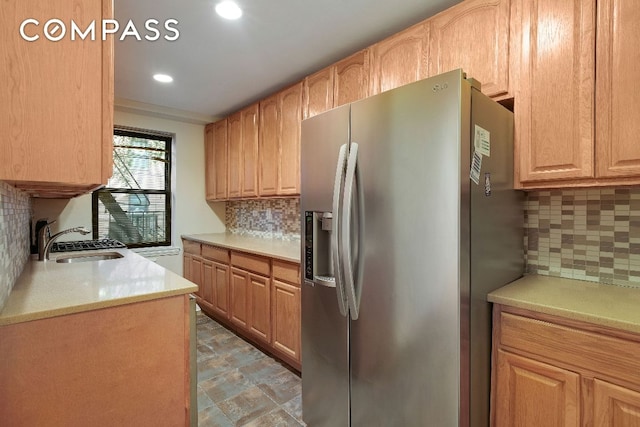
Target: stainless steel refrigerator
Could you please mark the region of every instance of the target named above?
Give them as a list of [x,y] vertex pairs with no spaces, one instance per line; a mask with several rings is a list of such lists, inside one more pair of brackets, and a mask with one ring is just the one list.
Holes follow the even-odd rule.
[[489,426],[491,310],[485,294],[521,276],[523,269],[523,216],[522,193],[513,190],[513,114],[481,93],[459,69],[328,111],[302,122],[301,199],[302,233],[302,408],[304,421],[310,426]]

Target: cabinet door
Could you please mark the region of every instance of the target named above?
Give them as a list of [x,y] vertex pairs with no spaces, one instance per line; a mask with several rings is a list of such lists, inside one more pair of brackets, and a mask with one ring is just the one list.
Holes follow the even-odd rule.
[[302,116],[301,112],[302,84],[299,83],[283,91],[279,95],[280,99],[279,103],[281,116],[280,133],[278,152],[278,182],[277,195],[294,195],[300,193],[300,140],[301,122]]
[[595,379],[593,396],[594,406],[594,425],[600,427],[636,427],[640,426],[640,393],[626,388]]
[[277,190],[277,164],[278,152],[277,152],[279,133],[279,128],[278,97],[274,95],[260,102],[260,140],[259,157],[260,161],[259,192],[260,196],[275,195]]
[[227,193],[229,198],[236,198],[241,196],[242,163],[242,159],[241,155],[242,151],[242,130],[241,113],[239,112],[228,117],[228,168]]
[[496,427],[541,427],[578,427],[580,419],[579,400],[579,375],[573,372],[542,363],[506,352],[498,349],[496,378],[497,378],[495,402],[496,408]]
[[516,159],[520,159],[519,179],[523,183],[537,181],[594,177],[594,142],[595,32],[595,2],[591,0],[534,0],[522,2],[521,21],[521,65],[515,99],[515,127]]
[[192,256],[190,262],[191,260],[190,272],[191,278],[190,280],[198,286],[198,291],[195,293],[202,298],[204,297],[203,289],[202,274],[202,259],[197,256]]
[[334,106],[334,82],[333,67],[328,67],[305,78],[304,82],[303,101],[304,108],[303,109],[304,119],[309,118],[326,111],[330,109]]
[[230,311],[229,308],[230,286],[229,281],[229,267],[230,266],[214,262],[213,265],[213,310],[223,318],[229,318]]
[[184,278],[193,282],[192,278],[191,269],[192,260],[193,256],[190,254],[185,253],[183,256],[183,276]]
[[242,183],[242,197],[253,197],[258,195],[258,135],[259,107],[257,103],[241,111],[242,131],[242,168],[241,168],[243,176]]
[[351,56],[340,61],[332,67],[335,71],[334,84],[333,107],[339,106],[365,98],[369,95],[369,50],[365,49],[356,53]]
[[215,200],[215,153],[214,130],[213,128],[214,124],[209,124],[205,126],[205,194],[206,200]]
[[482,83],[482,92],[493,97],[509,95],[509,72],[510,0],[468,0],[450,8],[429,20],[430,24],[429,65],[429,75],[434,75],[460,68],[466,72],[468,77],[472,77]]
[[[56,194],[56,188],[60,189],[60,195],[68,197],[93,190],[97,185],[106,184],[112,174],[113,132],[113,39],[110,35],[107,41],[71,40],[69,33],[58,42],[47,41],[42,30],[48,20],[55,18],[62,19],[70,32],[70,23],[75,22],[81,28],[86,28],[90,22],[99,22],[113,18],[112,0],[53,0],[37,3],[14,0],[2,2],[0,17],[0,72],[5,82],[0,88],[0,128],[3,137],[0,146],[0,180],[16,182],[19,188]],[[19,31],[20,23],[29,18],[38,20],[40,26],[26,25],[25,32],[29,35],[39,35],[39,40],[28,42],[22,38]]]
[[640,62],[640,52],[637,47],[640,43],[640,33],[637,26],[640,21],[640,3],[636,1],[603,0],[598,2],[596,77],[596,106],[597,176],[602,177],[611,177],[640,176],[640,144],[637,139],[640,132],[640,103],[637,98],[640,91],[640,83],[636,77],[637,66]]
[[265,343],[269,344],[271,340],[271,322],[270,285],[271,281],[270,278],[250,273],[248,274],[249,294],[249,305],[248,328],[250,333],[256,338]]
[[301,313],[300,288],[274,279],[273,284],[272,312],[273,326],[273,347],[291,358],[299,362],[301,361],[300,349],[301,347]]
[[200,288],[199,293],[202,298],[206,303],[213,304],[214,280],[214,266],[212,262],[203,258],[201,262],[202,269],[201,278],[202,283]]
[[372,46],[372,85],[371,94],[374,95],[427,77],[428,31],[427,24],[421,23],[382,41]]
[[208,171],[213,177],[213,199],[218,200],[223,200],[227,198],[228,160],[227,118],[213,124],[213,160],[208,168],[212,167],[214,169]]
[[231,322],[243,329],[247,330],[248,312],[248,287],[249,280],[248,273],[244,271],[235,268],[231,268],[231,282],[230,305],[230,317]]

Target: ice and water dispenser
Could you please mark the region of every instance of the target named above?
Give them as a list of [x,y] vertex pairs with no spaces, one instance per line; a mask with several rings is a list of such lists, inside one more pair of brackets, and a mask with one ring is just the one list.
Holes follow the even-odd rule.
[[312,286],[319,284],[325,286],[335,287],[335,282],[332,250],[333,216],[331,212],[323,212],[305,211],[305,281]]

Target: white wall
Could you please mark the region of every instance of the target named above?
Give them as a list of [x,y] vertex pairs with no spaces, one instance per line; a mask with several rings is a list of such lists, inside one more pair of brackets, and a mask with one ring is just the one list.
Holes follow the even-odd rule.
[[[225,203],[210,204],[205,201],[204,152],[204,126],[129,112],[115,110],[114,118],[115,125],[162,131],[175,134],[174,144],[173,183],[174,190],[172,204],[172,246],[182,247],[180,236],[184,234],[225,232]],[[76,226],[84,226],[90,229],[92,225],[91,208],[91,194],[68,200],[33,199],[34,220],[45,217],[59,220],[52,228],[52,232]],[[182,275],[182,254],[172,256],[157,256],[157,263],[177,273]],[[77,240],[84,238],[77,234],[68,234],[65,240]]]

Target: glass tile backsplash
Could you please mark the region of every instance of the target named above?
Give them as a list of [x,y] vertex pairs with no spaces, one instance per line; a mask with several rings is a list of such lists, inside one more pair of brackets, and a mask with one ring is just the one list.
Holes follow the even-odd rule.
[[294,241],[300,240],[299,198],[284,198],[280,199],[264,199],[227,201],[225,215],[227,229],[230,233],[248,235],[263,238],[270,238]]
[[16,280],[21,273],[29,257],[30,251],[29,225],[31,214],[31,201],[27,194],[3,182],[0,182],[0,311],[4,305],[7,298]]
[[640,287],[640,188],[620,188],[618,189],[594,189],[562,190],[531,192],[527,194],[525,213],[525,253],[528,273],[554,276],[627,286]]

